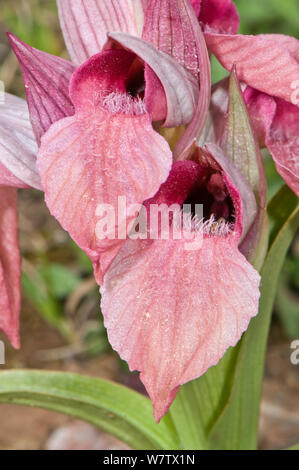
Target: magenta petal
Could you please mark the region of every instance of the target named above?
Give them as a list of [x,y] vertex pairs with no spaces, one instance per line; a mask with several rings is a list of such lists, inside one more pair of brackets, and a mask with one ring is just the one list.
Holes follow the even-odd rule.
[[171,206],[173,204],[177,204],[182,205],[187,197],[194,184],[201,177],[203,170],[197,162],[189,160],[176,162],[172,166],[171,171],[165,183],[160,186],[159,190],[154,197],[144,202],[145,207],[149,208],[151,204],[167,204],[167,206]]
[[126,80],[135,57],[132,53],[122,50],[108,50],[93,56],[80,67],[76,71],[73,75],[70,85],[70,96],[75,106],[76,110],[80,109],[80,111],[89,113],[90,108],[93,108],[98,105],[102,105],[106,96],[112,93],[119,93],[126,94]]
[[[113,33],[108,36],[137,55],[150,67],[157,76],[162,84],[165,92],[167,103],[167,117],[164,126],[169,127],[173,127],[188,123],[192,120],[198,101],[198,83],[194,76],[190,73],[174,59],[167,54],[159,51],[149,43],[139,38],[122,33]],[[158,88],[158,95],[160,98],[161,90],[157,82],[150,88],[154,91]],[[151,101],[157,97],[149,97],[146,94],[146,104],[148,104],[148,98]]]
[[24,100],[9,94],[5,94],[5,101],[0,107],[0,164],[1,168],[0,175],[0,185],[16,187],[26,187],[30,186],[35,188],[40,189],[40,181],[36,165],[37,146],[30,121],[27,104]]
[[202,375],[207,369],[218,362],[228,347],[235,345],[251,319],[258,312],[259,288],[259,275],[240,253],[231,237],[212,237],[204,238],[202,249],[195,251],[185,251],[183,241],[165,241],[161,240],[146,242],[127,241],[107,273],[101,290],[102,296],[102,309],[111,345],[129,365],[131,370],[141,370],[141,378],[149,394],[154,406],[154,415],[157,422],[166,413],[177,392],[179,386]]
[[115,31],[122,32],[126,32],[135,35],[141,34],[144,19],[143,4],[142,0],[58,0],[57,2],[61,27],[69,53],[74,63],[81,64],[93,55],[101,51],[107,39],[107,33]]
[[19,335],[19,317],[21,297],[21,287],[20,283],[21,277],[21,260],[18,245],[17,199],[17,190],[10,188],[6,188],[0,187],[0,327],[6,334],[15,348],[19,348],[20,344]]
[[221,63],[227,70],[231,70],[235,63],[239,80],[243,81],[252,87],[270,95],[292,102],[292,96],[294,92],[293,84],[298,80],[299,72],[299,41],[291,37],[279,35],[264,35],[252,36],[205,33],[205,37],[209,51],[215,55]]
[[232,0],[201,0],[199,19],[204,31],[209,32],[229,34],[236,34],[239,28],[239,16],[235,5]]
[[70,79],[75,68],[71,62],[35,49],[23,42],[11,33],[8,36],[12,47],[19,61],[23,76],[32,126],[38,143],[40,143],[41,136],[47,131],[51,124],[64,117],[74,115],[74,108],[69,96],[69,85]]
[[[144,104],[126,94],[124,85],[132,60],[132,54],[121,50],[103,52],[93,57],[75,73],[71,86],[71,92],[76,108],[75,116],[61,120],[53,125],[43,138],[38,157],[38,165],[47,204],[51,212],[77,243],[88,255],[94,263],[98,281],[125,240],[129,224],[135,217],[135,213],[126,217],[122,210],[118,209],[119,197],[125,197],[125,208],[133,204],[140,205],[144,200],[154,195],[167,177],[171,167],[172,155],[167,142],[152,128],[150,116],[144,112]],[[100,217],[99,212],[100,204],[109,204],[124,225],[121,239],[117,231],[119,224],[115,218],[109,231],[110,238],[99,238],[97,229]]]

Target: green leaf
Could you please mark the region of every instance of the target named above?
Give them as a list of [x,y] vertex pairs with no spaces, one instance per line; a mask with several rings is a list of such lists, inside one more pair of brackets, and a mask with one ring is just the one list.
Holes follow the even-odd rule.
[[71,373],[36,371],[15,370],[0,372],[0,402],[21,405],[33,406],[60,412],[88,422],[115,436],[135,449],[176,449],[178,445],[178,438],[170,417],[165,417],[159,424],[155,423],[152,414],[152,406],[149,399],[138,393],[118,384],[96,378]]
[[285,184],[274,196],[270,202],[268,208],[269,219],[270,225],[270,244],[273,244],[274,240],[278,236],[281,229],[286,222],[290,215],[297,207],[298,203],[298,199],[296,195],[288,188]]
[[208,436],[212,426],[223,408],[230,394],[237,355],[235,353],[236,349],[230,348],[220,362],[217,367],[211,367],[203,376],[198,379],[188,383],[181,387],[175,400],[170,409],[170,413],[180,438],[181,447],[184,449],[198,449],[200,450],[208,448]]
[[[232,391],[228,401],[212,431],[211,440],[212,447],[220,449],[255,449],[257,445],[259,412],[266,346],[270,323],[273,304],[275,297],[279,274],[289,246],[299,225],[299,213],[298,200],[294,201],[294,195],[289,188],[283,187],[269,205],[269,211],[272,220],[271,245],[261,272],[261,293],[259,313],[251,322],[247,331],[243,336],[240,346]],[[286,204],[281,211],[282,201]]]

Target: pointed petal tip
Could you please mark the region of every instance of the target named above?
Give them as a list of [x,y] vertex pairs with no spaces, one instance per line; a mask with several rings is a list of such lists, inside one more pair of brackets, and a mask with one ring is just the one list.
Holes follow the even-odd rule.
[[27,44],[23,41],[17,36],[14,33],[10,32],[6,32],[6,34],[10,43],[10,44],[16,54],[17,49],[18,51],[20,46],[20,45],[24,46],[29,49],[31,46]]
[[16,96],[5,93],[4,102],[1,106],[0,121],[0,185],[11,187],[27,188],[32,187],[37,189],[41,189],[39,177],[36,166],[36,156],[38,148],[29,117],[28,108],[26,101]]
[[[153,404],[153,415],[156,422],[158,424],[164,416],[165,416],[173,402],[178,392],[179,388],[179,385],[169,392],[168,390],[166,395],[162,393],[154,397],[150,397]],[[149,389],[146,386],[147,390]]]
[[15,41],[13,40],[18,39],[17,36],[16,36],[10,31],[6,31],[6,34],[10,42],[11,41]]

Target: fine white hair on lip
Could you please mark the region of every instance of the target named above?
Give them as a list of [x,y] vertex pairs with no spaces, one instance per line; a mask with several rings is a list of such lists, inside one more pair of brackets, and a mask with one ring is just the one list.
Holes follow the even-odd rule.
[[143,100],[139,97],[135,98],[126,93],[121,93],[113,92],[108,95],[104,97],[102,104],[104,108],[112,114],[117,114],[121,113],[126,114],[140,115],[145,114],[146,110],[145,104]]
[[219,236],[225,236],[233,230],[233,224],[229,223],[225,219],[221,218],[217,220],[213,214],[212,214],[210,218],[208,220],[204,221],[203,220],[199,221],[198,220],[199,228],[196,229],[198,230],[202,230],[204,234],[209,234]]

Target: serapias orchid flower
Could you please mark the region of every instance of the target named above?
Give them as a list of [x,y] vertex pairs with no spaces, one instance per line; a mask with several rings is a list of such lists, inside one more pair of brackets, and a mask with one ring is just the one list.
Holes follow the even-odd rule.
[[39,177],[37,173],[35,164],[37,148],[30,122],[26,101],[5,93],[3,101],[0,105],[0,329],[5,332],[14,347],[18,348],[20,344],[19,333],[19,318],[21,298],[21,260],[18,243],[17,192],[17,188],[40,187]]
[[228,347],[235,345],[247,327],[250,320],[258,312],[259,288],[259,275],[237,248],[240,240],[247,232],[255,216],[255,200],[249,185],[218,147],[211,144],[203,149],[198,149],[193,155],[193,159],[174,163],[171,173],[155,197],[147,204],[182,204],[186,201],[204,204],[205,221],[195,224],[193,230],[200,232],[203,237],[201,249],[187,250],[185,240],[127,240],[105,276],[102,289],[102,309],[110,343],[128,363],[131,370],[141,370],[141,378],[153,402],[155,419],[159,422],[176,396],[179,386],[202,375],[207,369],[218,362]]
[[[38,165],[47,204],[51,212],[77,243],[88,255],[94,264],[96,277],[99,282],[124,241],[120,239],[99,240],[95,238],[96,214],[98,204],[109,204],[115,207],[118,196],[125,195],[128,205],[139,204],[153,196],[168,176],[172,162],[172,155],[167,142],[152,128],[152,121],[158,121],[169,127],[189,124],[198,108],[200,112],[196,123],[202,128],[209,101],[210,84],[209,77],[209,62],[204,40],[189,0],[169,2],[181,21],[180,28],[181,32],[175,48],[169,51],[169,42],[160,44],[155,34],[151,34],[150,21],[154,19],[161,8],[165,8],[165,2],[159,2],[159,8],[152,9],[153,2],[149,2],[144,14],[144,2],[110,2],[96,1],[91,9],[82,1],[57,1],[64,34],[74,63],[54,57],[32,48],[10,34],[9,39],[21,65],[25,84],[32,125],[40,147],[38,159]],[[188,50],[185,49],[183,31],[188,31]],[[115,17],[115,7],[121,7],[124,16]],[[171,32],[170,18],[166,17],[164,26]],[[132,217],[126,220],[128,231]],[[112,33],[114,29],[126,32]],[[200,70],[202,74],[199,88],[199,76]],[[142,30],[142,39],[138,36]]]

